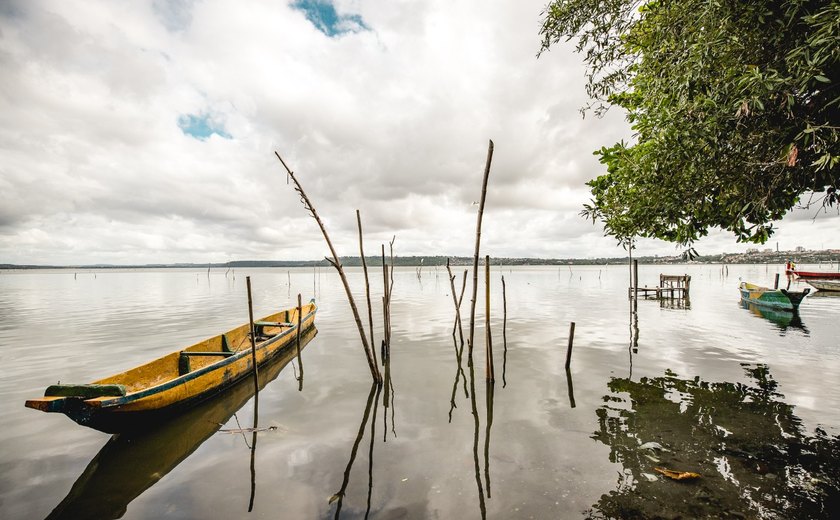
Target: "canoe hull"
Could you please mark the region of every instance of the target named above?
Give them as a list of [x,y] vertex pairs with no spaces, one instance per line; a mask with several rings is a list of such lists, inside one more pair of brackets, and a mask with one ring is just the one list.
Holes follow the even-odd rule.
[[[254,394],[253,382],[245,378],[217,397],[210,399],[152,428],[133,429],[128,433],[113,436],[90,462],[61,503],[55,507],[46,520],[93,518],[123,518],[129,504],[171,471],[221,428]],[[276,378],[295,357],[295,348],[287,349],[259,368],[260,389]],[[301,349],[314,337],[317,331],[313,328],[301,338]]]
[[786,270],[786,274],[790,275],[794,275],[799,278],[804,279],[827,279],[840,280],[840,272],[822,272],[818,271],[814,272],[803,271],[793,270]]
[[[145,365],[95,382],[94,385],[127,385],[131,390],[124,395],[90,398],[70,396],[50,397],[28,400],[25,406],[46,412],[63,413],[78,424],[109,433],[117,433],[137,430],[168,419],[199,403],[223,392],[244,378],[252,376],[253,364],[248,333],[249,325],[245,324],[222,335],[212,338],[181,351],[174,352]],[[195,357],[197,367],[182,375],[174,374],[162,375],[156,384],[144,385],[133,384],[132,379],[142,376],[155,381],[154,376],[148,374],[162,366],[173,367],[183,361],[183,353],[196,353],[215,345],[227,345],[228,338],[237,338],[237,350],[232,353],[219,352],[219,356]],[[295,348],[297,333],[296,315],[295,320],[289,327],[275,327],[276,335],[258,342],[256,352],[258,366],[265,364],[284,351]],[[302,335],[313,328],[317,308],[313,301],[304,306],[301,327]],[[263,318],[264,322],[278,322],[281,317],[289,317],[296,308]]]
[[754,285],[746,282],[742,282],[739,287],[742,300],[762,306],[774,309],[787,310],[792,311],[798,308],[803,299],[810,292],[810,288],[800,292],[788,291],[784,289],[771,289],[764,287]]
[[829,291],[840,292],[840,280],[806,280],[806,283],[817,289],[821,291]]

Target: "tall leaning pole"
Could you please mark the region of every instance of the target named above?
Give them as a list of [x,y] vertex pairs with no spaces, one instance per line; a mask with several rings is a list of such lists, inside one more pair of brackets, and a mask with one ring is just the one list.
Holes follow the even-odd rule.
[[473,279],[470,320],[470,327],[468,345],[469,362],[472,364],[472,358],[474,342],[475,313],[477,296],[478,268],[480,249],[481,228],[482,220],[486,197],[487,186],[494,148],[493,140],[489,140],[489,143],[482,185],[482,189],[477,218],[475,248],[473,266]]

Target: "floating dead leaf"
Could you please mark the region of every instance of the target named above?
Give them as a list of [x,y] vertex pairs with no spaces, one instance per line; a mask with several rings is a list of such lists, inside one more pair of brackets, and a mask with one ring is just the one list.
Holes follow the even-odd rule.
[[684,472],[676,471],[664,468],[656,467],[655,466],[654,470],[659,473],[669,478],[676,480],[686,480],[700,478],[701,476],[700,474],[692,472]]

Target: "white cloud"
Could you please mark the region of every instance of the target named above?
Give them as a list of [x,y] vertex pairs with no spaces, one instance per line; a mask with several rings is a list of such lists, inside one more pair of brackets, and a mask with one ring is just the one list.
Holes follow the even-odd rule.
[[[577,109],[585,103],[581,58],[560,45],[537,60],[539,17],[545,1],[507,2],[342,0],[334,3],[339,14],[360,16],[369,29],[327,37],[286,3],[224,0],[116,3],[104,1],[17,1],[0,8],[0,263],[205,262],[238,259],[316,259],[328,252],[315,223],[307,217],[272,151],[278,150],[298,175],[332,233],[340,254],[356,254],[355,209],[361,210],[370,250],[396,234],[398,254],[470,254],[487,143],[491,137],[496,145],[485,216],[484,251],[495,256],[619,256],[624,252],[577,214],[589,195],[583,183],[602,171],[591,151],[629,135],[620,114],[581,119]],[[837,215],[812,221],[795,216],[779,224],[779,240],[790,246],[836,247]],[[202,141],[186,136],[177,123],[186,116],[206,117],[232,139],[214,135]],[[744,250],[722,233],[700,243],[701,252]],[[671,245],[650,241],[641,252],[668,254],[676,249]]]

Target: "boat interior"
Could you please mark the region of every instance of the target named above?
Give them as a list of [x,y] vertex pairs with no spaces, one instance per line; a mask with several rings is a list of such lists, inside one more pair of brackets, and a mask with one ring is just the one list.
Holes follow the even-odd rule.
[[[204,340],[179,351],[173,352],[143,365],[138,366],[126,371],[94,382],[95,385],[122,385],[130,393],[161,384],[212,364],[241,351],[250,349],[249,324],[244,324],[225,333]],[[256,345],[267,341],[297,324],[297,308],[270,315],[254,322]],[[302,306],[303,317],[310,312],[315,304],[309,303]]]

